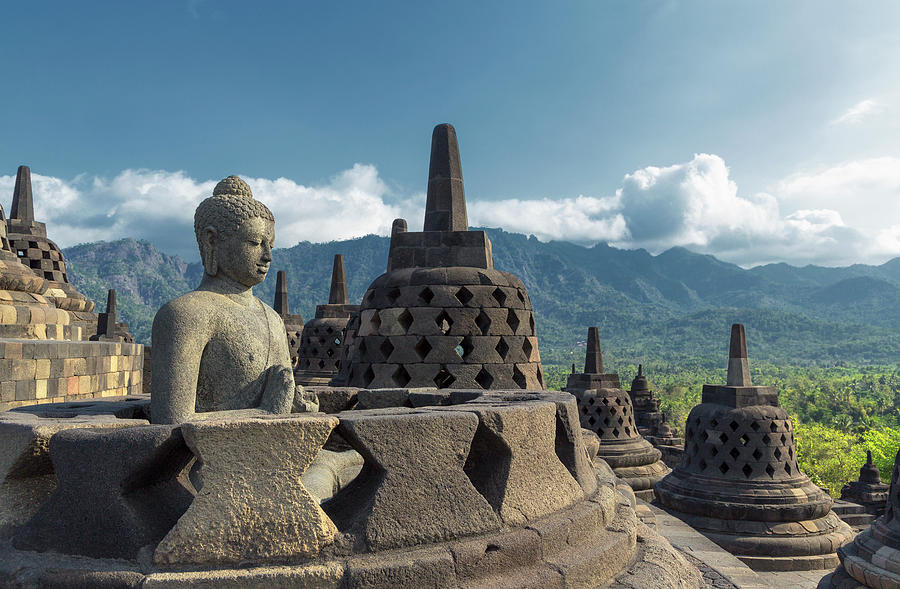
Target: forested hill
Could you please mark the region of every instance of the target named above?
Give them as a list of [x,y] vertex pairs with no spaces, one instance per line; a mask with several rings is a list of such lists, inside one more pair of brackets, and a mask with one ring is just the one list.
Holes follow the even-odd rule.
[[[750,354],[758,360],[792,364],[893,363],[900,361],[900,258],[878,266],[856,265],[840,268],[775,264],[747,269],[678,247],[654,256],[643,250],[620,250],[601,244],[589,248],[565,242],[543,243],[534,238],[489,228],[496,268],[519,275],[528,288],[535,308],[544,363],[566,363],[579,357],[571,353],[590,325],[599,326],[606,357],[631,361],[689,362],[718,367],[724,363],[730,323],[738,321],[747,324]],[[85,244],[65,249],[70,278],[77,288],[103,307],[107,288],[117,288],[121,319],[129,322],[137,340],[148,342],[153,314],[162,303],[197,286],[202,267],[162,253],[148,242],[122,241]],[[290,248],[276,250],[268,279],[254,291],[262,300],[272,303],[276,270],[286,269],[292,310],[310,319],[316,305],[326,301],[333,254],[345,255],[351,301],[359,301],[368,284],[385,269],[389,241],[386,237],[368,236],[359,239],[321,244],[303,242]]]

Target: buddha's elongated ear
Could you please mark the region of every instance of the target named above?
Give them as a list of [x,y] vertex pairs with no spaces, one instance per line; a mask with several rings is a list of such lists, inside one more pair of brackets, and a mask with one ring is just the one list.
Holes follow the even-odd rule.
[[205,273],[211,276],[216,276],[218,269],[217,256],[218,258],[218,232],[213,226],[208,226],[203,229],[201,240],[202,247],[201,255]]

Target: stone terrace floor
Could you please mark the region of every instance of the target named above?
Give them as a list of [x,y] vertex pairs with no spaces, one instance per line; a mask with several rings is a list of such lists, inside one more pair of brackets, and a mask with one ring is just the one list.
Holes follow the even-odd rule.
[[645,504],[656,517],[656,529],[662,535],[675,547],[683,552],[701,571],[708,587],[715,589],[768,589],[774,587],[781,589],[815,589],[822,578],[832,570],[780,572],[755,572],[735,557],[677,518],[655,505]]

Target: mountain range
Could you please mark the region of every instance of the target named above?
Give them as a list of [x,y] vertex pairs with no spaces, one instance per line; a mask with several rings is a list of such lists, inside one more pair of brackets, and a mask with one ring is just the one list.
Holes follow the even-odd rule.
[[[672,364],[694,363],[711,367],[724,365],[731,322],[746,324],[751,358],[775,363],[831,365],[842,363],[894,364],[900,357],[900,257],[877,266],[858,264],[839,268],[771,264],[747,269],[678,247],[654,256],[644,250],[620,250],[601,243],[590,248],[566,242],[539,242],[535,237],[486,228],[492,243],[496,268],[518,275],[527,286],[535,311],[544,363],[566,365],[583,360],[580,350],[589,325],[599,326],[605,357],[620,361]],[[103,308],[107,288],[116,288],[120,320],[129,322],[136,340],[149,343],[153,315],[161,304],[196,287],[203,267],[161,252],[149,242],[125,240],[84,244],[64,249],[72,284]],[[267,304],[273,302],[276,270],[286,270],[292,311],[311,319],[316,305],[327,301],[333,254],[344,254],[351,302],[359,302],[369,283],[385,270],[389,238],[371,235],[355,239],[325,243],[302,242],[290,248],[275,249],[268,279],[254,290]]]

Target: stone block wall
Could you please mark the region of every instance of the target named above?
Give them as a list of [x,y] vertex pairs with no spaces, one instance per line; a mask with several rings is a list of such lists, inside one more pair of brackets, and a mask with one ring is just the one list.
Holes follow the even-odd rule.
[[141,344],[105,342],[0,339],[0,412],[21,406],[142,393],[143,348]]

